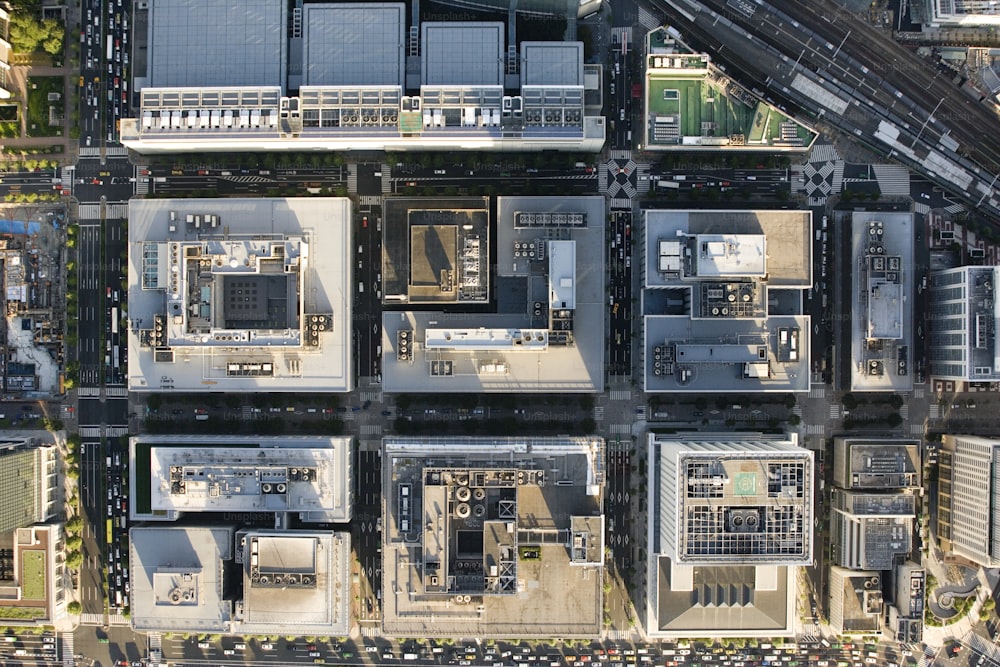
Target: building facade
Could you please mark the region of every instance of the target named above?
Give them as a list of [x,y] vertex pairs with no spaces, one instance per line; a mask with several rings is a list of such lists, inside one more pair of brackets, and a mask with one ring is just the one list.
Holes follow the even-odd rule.
[[968,435],[943,435],[942,440],[939,465],[937,533],[943,551],[986,567],[1000,567],[1000,452],[1000,439]]
[[963,382],[991,382],[1000,380],[1000,361],[997,357],[997,332],[1000,314],[995,293],[1000,275],[1000,267],[986,266],[966,266],[931,272],[929,284],[930,321],[928,336],[928,363],[930,376],[935,379]]

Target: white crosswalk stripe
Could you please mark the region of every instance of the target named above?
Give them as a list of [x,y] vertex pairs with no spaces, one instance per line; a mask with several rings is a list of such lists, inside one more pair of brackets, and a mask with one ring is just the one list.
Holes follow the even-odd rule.
[[79,435],[82,437],[94,438],[98,438],[102,436],[102,429],[99,427],[79,427]]
[[627,150],[614,150],[610,151],[610,158],[613,160],[632,160],[631,151],[626,149]]
[[594,406],[594,419],[597,421],[603,421],[605,414],[605,410],[604,406]]
[[77,208],[77,218],[83,220],[99,220],[101,216],[100,211],[100,204],[80,204]]
[[349,164],[347,167],[347,187],[350,192],[357,192],[357,174],[355,165]]
[[383,163],[381,166],[381,190],[384,195],[392,193],[392,188],[391,169],[390,165]]
[[103,614],[88,613],[84,613],[80,615],[81,624],[90,626],[95,625],[103,625],[104,621],[104,617]]
[[921,423],[915,423],[910,425],[911,435],[923,435],[925,431],[925,426]]
[[807,425],[806,431],[808,435],[821,436],[825,435],[825,426],[821,424],[819,425]]
[[832,419],[840,419],[840,406],[837,404],[831,404],[829,407],[829,417]]
[[618,642],[627,642],[632,641],[633,637],[632,632],[627,630],[607,630],[606,635],[608,640]]
[[115,203],[113,204],[107,204],[106,209],[106,219],[128,219],[128,203]]
[[657,17],[655,16],[644,7],[640,5],[638,11],[638,22],[648,31],[658,27],[662,25],[662,21]]
[[67,632],[65,633],[60,633],[59,638],[62,654],[62,660],[65,667],[72,667],[75,665],[74,652],[74,640],[72,632]]
[[105,150],[105,155],[108,157],[127,157],[128,153],[128,149],[124,147],[116,147],[107,147]]
[[627,199],[617,198],[612,198],[610,204],[611,209],[628,210],[632,210],[632,204],[631,200]]
[[905,404],[900,407],[899,414],[904,420],[909,418],[909,406]]
[[890,164],[872,164],[872,170],[878,182],[880,191],[883,196],[909,196],[910,192],[910,173],[908,169],[902,165]]
[[825,396],[826,390],[825,386],[819,385],[814,385],[808,394],[809,398],[824,398]]
[[933,420],[940,419],[940,405],[936,403],[930,403],[928,417]]
[[382,393],[379,389],[375,391],[363,391],[359,393],[360,400],[364,401],[383,402]]
[[80,387],[78,390],[78,397],[100,397],[100,388],[96,387]]
[[78,154],[82,158],[99,158],[101,154],[101,151],[99,147],[80,147]]
[[631,389],[626,389],[622,390],[611,390],[609,393],[610,400],[628,401],[632,400],[632,394]]
[[129,435],[129,430],[127,426],[109,426],[105,428],[105,437],[120,437]]
[[359,204],[366,206],[381,206],[382,202],[382,197],[377,195],[360,195],[359,198]]
[[798,405],[794,405],[792,409],[792,413],[800,417],[802,416],[803,412],[802,406]]
[[131,624],[127,617],[118,613],[113,614],[109,614],[109,624],[111,625],[126,626]]
[[632,430],[632,424],[611,424],[608,430],[611,434],[624,435],[631,434]]
[[361,435],[380,435],[382,432],[382,426],[379,424],[363,424],[361,427]]
[[109,397],[128,397],[128,391],[126,387],[106,387],[106,395]]

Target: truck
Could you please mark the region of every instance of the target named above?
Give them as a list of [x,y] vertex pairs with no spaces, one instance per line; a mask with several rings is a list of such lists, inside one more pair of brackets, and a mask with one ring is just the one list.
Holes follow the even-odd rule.
[[657,182],[657,187],[664,188],[679,189],[679,183],[672,181],[668,181],[662,180]]
[[419,659],[419,654],[415,653],[404,653],[403,656],[403,660],[406,661],[413,661]]

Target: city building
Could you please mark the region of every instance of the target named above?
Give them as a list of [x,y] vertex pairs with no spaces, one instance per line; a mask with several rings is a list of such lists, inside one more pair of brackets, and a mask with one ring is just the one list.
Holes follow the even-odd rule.
[[941,28],[964,27],[971,28],[1000,25],[1000,8],[991,0],[922,0],[911,4],[911,10],[913,19],[920,22],[929,27]]
[[130,614],[133,629],[143,631],[229,632],[232,620],[232,600],[225,579],[227,563],[233,559],[234,531],[232,526],[206,526],[190,527],[136,527],[129,531],[131,583]]
[[174,521],[189,513],[273,513],[280,516],[293,514],[306,523],[348,522],[351,518],[353,474],[351,437],[273,436],[240,436],[150,435],[130,438],[130,513],[133,520]]
[[936,380],[949,380],[963,383],[1000,381],[1000,362],[998,358],[997,332],[1000,319],[995,292],[1000,278],[1000,266],[964,266],[931,272],[929,281],[928,368],[931,377]]
[[[418,199],[393,198],[385,203],[383,227],[382,389],[392,392],[601,392],[604,385],[605,316],[604,255],[604,199],[597,197],[498,197],[495,226],[489,219],[489,202],[486,198]],[[408,309],[408,305],[439,304],[449,310]]]
[[851,330],[851,391],[910,392],[913,387],[910,359],[913,339],[914,273],[913,269],[914,247],[913,218],[911,213],[893,212],[853,212],[851,219],[851,292],[849,318]]
[[135,200],[129,207],[128,382],[130,391],[227,392],[346,392],[352,388],[351,321],[351,204],[347,198],[266,198],[258,199],[231,199]]
[[920,565],[912,561],[906,561],[896,566],[894,574],[894,600],[887,606],[888,614],[884,631],[890,640],[905,644],[915,644],[923,641],[924,610],[926,591],[926,572]]
[[310,531],[279,531],[255,529],[237,532],[235,562],[241,566],[243,596],[233,615],[239,634],[287,634],[347,636],[350,630],[350,536],[348,532]]
[[916,513],[916,497],[910,490],[891,493],[867,493],[834,489],[831,500],[832,510],[831,521],[832,560],[838,565],[850,570],[888,571],[911,553],[913,525]]
[[916,440],[895,438],[863,437],[836,437],[834,441],[834,484],[841,489],[866,492],[880,492],[922,488],[922,469],[920,457],[920,442]]
[[[397,2],[320,2],[292,8],[279,0],[228,1],[208,4],[184,0],[159,0],[147,6],[147,62],[135,62],[134,85],[139,92],[138,117],[120,121],[120,140],[139,153],[344,150],[599,151],[605,140],[605,125],[601,110],[599,77],[583,78],[583,45],[558,42],[507,43],[503,22],[409,22],[407,5]],[[529,5],[555,6],[555,0],[527,0]],[[219,22],[220,15],[236,19]]]
[[810,211],[647,210],[639,255],[644,257],[642,290],[644,387],[645,392],[808,392],[810,385],[810,318],[802,314],[802,291],[812,287],[812,224]]
[[694,52],[672,35],[669,28],[659,27],[646,34],[645,54],[644,141],[642,148],[649,151],[722,151],[785,152],[804,153],[811,149],[818,133],[762,99],[758,93],[749,90],[713,64],[708,53]]
[[797,435],[778,436],[750,433],[693,433],[672,435],[649,434],[649,456],[647,596],[643,613],[647,636],[653,640],[686,637],[792,636],[795,632],[795,567],[813,564],[814,453],[798,446]]
[[948,555],[964,559],[985,567],[996,567],[1000,566],[1000,497],[1000,439],[970,435],[947,434],[943,436],[940,451],[938,485],[937,534],[942,550]]
[[873,571],[857,571],[831,565],[829,572],[829,626],[836,635],[845,636],[873,635],[881,632],[884,603],[880,573]]
[[49,520],[56,514],[62,497],[58,482],[58,470],[57,451],[54,445],[44,444],[38,438],[5,437],[0,440],[0,535]]
[[5,552],[5,564],[8,568],[0,578],[0,622],[11,626],[26,625],[49,626],[67,616],[66,607],[73,594],[73,588],[65,566],[66,549],[62,523],[34,524],[0,533],[0,551]]
[[603,440],[587,437],[408,438],[392,437],[383,439],[382,607],[383,631],[389,636],[512,637],[595,637],[602,631],[603,619],[604,518],[602,513],[604,481]]

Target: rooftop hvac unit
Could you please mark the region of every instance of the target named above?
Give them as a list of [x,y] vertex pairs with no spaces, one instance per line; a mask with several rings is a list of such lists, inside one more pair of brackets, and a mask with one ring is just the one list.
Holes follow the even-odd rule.
[[459,518],[468,518],[471,513],[471,509],[468,503],[462,503],[458,504],[455,509],[455,515]]
[[470,499],[471,495],[471,490],[467,487],[459,487],[456,491],[456,498],[461,502],[466,502]]
[[264,483],[261,488],[264,493],[271,493],[272,489],[272,485],[269,483]]
[[276,487],[276,491],[279,493],[285,493],[287,489],[287,488],[286,484],[282,483],[278,483]]

